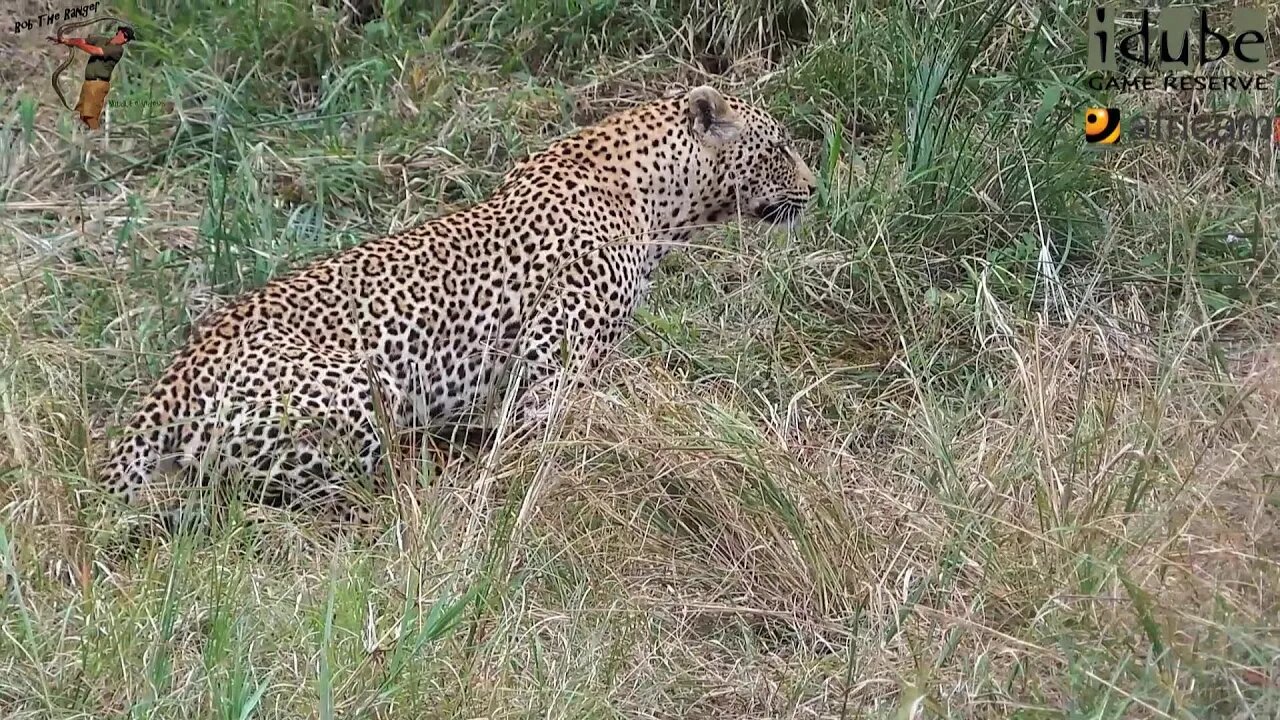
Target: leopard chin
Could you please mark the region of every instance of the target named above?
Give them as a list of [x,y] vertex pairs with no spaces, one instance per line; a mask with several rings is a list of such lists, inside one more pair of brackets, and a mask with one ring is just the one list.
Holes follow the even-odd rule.
[[768,224],[773,227],[781,228],[791,231],[797,230],[804,211],[804,205],[791,201],[783,201],[761,205],[754,214],[759,220]]

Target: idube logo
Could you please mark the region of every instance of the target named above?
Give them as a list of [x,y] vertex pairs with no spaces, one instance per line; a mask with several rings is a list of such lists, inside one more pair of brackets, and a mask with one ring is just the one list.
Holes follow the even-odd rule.
[[[1268,83],[1267,20],[1264,10],[1238,7],[1231,10],[1231,31],[1214,26],[1207,8],[1170,7],[1157,11],[1154,24],[1152,10],[1142,9],[1128,19],[1114,6],[1099,6],[1089,12],[1088,27],[1087,70],[1099,73],[1115,73],[1120,70],[1122,59],[1139,67],[1139,73],[1133,76],[1092,76],[1087,83],[1093,90],[1249,90],[1262,88]],[[1195,74],[1208,63],[1227,62],[1239,75],[1216,73],[1211,76]],[[1119,31],[1117,20],[1123,21],[1129,32]],[[1136,18],[1136,27],[1129,21]]]

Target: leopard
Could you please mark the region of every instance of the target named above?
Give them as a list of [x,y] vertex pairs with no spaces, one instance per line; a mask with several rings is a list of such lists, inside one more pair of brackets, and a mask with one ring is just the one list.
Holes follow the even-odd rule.
[[742,219],[794,232],[819,184],[786,127],[767,110],[707,84],[624,108],[553,142],[515,163],[485,199],[418,224],[317,257],[229,300],[194,328],[112,440],[99,476],[107,495],[133,507],[158,502],[171,510],[182,502],[181,492],[233,474],[267,504],[316,508],[345,520],[368,520],[368,502],[356,491],[381,475],[396,433],[454,427],[491,428],[504,417],[533,426],[547,417],[557,388],[579,386],[624,340],[649,294],[661,260],[707,228]]

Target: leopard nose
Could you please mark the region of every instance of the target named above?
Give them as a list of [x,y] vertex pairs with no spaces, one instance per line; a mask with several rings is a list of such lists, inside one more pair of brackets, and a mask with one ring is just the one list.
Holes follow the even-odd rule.
[[808,197],[812,197],[817,188],[817,180],[815,176],[804,161],[797,158],[797,174],[799,182],[806,192]]

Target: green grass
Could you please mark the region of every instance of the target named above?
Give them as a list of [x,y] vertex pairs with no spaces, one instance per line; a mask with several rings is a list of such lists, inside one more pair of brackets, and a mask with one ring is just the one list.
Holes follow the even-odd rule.
[[[0,715],[11,718],[519,717],[660,718],[1014,717],[1027,718],[1267,718],[1280,713],[1280,486],[1275,463],[1280,431],[1276,242],[1280,202],[1273,156],[1189,143],[1095,152],[1084,147],[1078,117],[1084,105],[1186,110],[1193,97],[1152,95],[1094,96],[1083,85],[1085,2],[847,2],[530,0],[501,4],[387,2],[383,18],[357,30],[322,2],[163,2],[114,6],[140,33],[113,92],[174,103],[172,111],[112,110],[109,145],[77,130],[42,79],[57,59],[33,38],[4,36],[13,57],[41,59],[0,103],[0,576]],[[235,505],[229,523],[119,555],[110,552],[127,518],[102,504],[88,475],[107,434],[205,310],[307,259],[483,198],[515,160],[605,113],[706,80],[769,107],[795,131],[823,186],[803,229],[792,238],[728,226],[667,263],[627,351],[578,393],[558,433],[435,473],[408,466],[372,537],[332,539],[301,518]],[[1275,93],[1213,99],[1245,112],[1273,113]]]

